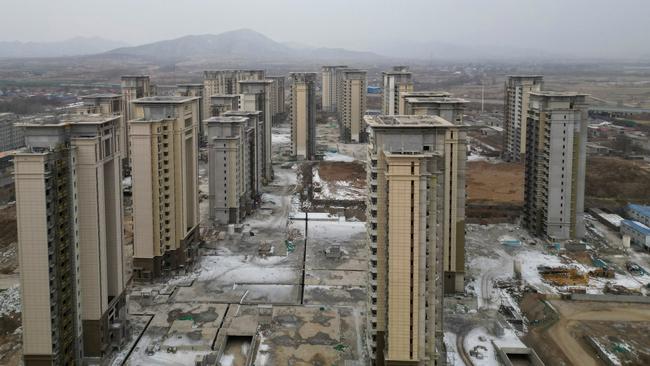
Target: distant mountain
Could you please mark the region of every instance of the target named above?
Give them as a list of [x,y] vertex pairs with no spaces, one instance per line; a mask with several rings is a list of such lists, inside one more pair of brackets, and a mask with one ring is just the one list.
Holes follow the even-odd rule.
[[67,40],[55,42],[30,42],[8,41],[0,41],[0,58],[21,58],[44,57],[57,57],[87,55],[94,54],[125,46],[124,42],[109,40],[98,37],[76,37]]
[[112,50],[104,54],[119,57],[134,57],[157,62],[177,62],[203,60],[222,61],[234,61],[243,59],[251,61],[367,61],[383,57],[373,53],[353,51],[335,48],[314,48],[298,44],[277,42],[259,33],[249,29],[243,29],[227,32],[216,35],[190,35],[175,39],[162,41],[133,47],[125,47]]

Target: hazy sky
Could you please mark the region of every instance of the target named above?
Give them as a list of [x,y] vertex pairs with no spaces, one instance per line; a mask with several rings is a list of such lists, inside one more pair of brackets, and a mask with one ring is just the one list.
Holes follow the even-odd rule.
[[192,34],[218,33],[239,28],[252,28],[278,41],[292,41],[316,46],[341,47],[362,50],[371,49],[382,40],[438,41],[461,45],[504,46],[540,49],[545,51],[589,56],[613,52],[650,55],[650,0],[359,0],[101,0],[0,0],[0,40],[43,41],[60,40],[77,36],[96,36],[138,44]]

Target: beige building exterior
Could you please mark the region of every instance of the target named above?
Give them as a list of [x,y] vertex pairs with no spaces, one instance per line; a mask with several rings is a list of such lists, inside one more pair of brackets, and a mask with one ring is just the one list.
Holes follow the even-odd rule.
[[262,178],[265,185],[273,180],[272,151],[272,131],[271,86],[273,81],[264,79],[266,80],[244,80],[239,82],[239,87],[241,95],[240,102],[240,110],[253,112],[256,111],[262,111],[261,118],[263,122],[261,146],[262,156],[261,160],[263,173]]
[[259,205],[261,197],[261,187],[263,183],[263,165],[261,162],[264,152],[263,151],[264,125],[263,116],[261,111],[228,111],[222,116],[227,117],[242,117],[247,118],[248,122],[247,129],[247,140],[245,141],[250,159],[249,168],[249,175],[247,178],[250,182],[250,198],[252,201],[252,207],[255,208]]
[[404,115],[436,115],[456,124],[462,124],[463,120],[463,114],[468,101],[460,98],[444,97],[403,97],[404,105]]
[[578,239],[583,237],[585,232],[584,207],[587,131],[587,95],[568,92],[531,92],[528,97],[529,101],[527,124],[527,143],[525,165],[524,216],[524,225],[535,235],[556,240]]
[[195,257],[199,233],[198,186],[198,97],[167,96],[143,98],[133,101],[135,117],[131,122],[130,141],[132,148],[133,218],[134,230],[134,278],[145,280],[156,278],[168,271],[185,268],[191,265]]
[[323,66],[321,70],[322,82],[321,86],[322,100],[322,110],[331,113],[337,112],[338,91],[337,82],[337,70],[346,69],[348,66],[340,65],[335,66]]
[[24,359],[26,365],[79,363],[79,353],[82,349],[84,359],[99,361],[111,351],[112,347],[121,345],[126,336],[126,314],[122,216],[121,155],[119,148],[120,116],[80,115],[65,115],[25,125],[27,147],[15,155],[15,167],[18,215],[19,251],[23,305]]
[[408,71],[408,67],[404,66],[396,66],[390,71],[381,73],[383,77],[382,106],[382,115],[397,115],[399,112],[400,94],[413,92],[413,84],[411,80],[412,74]]
[[464,264],[464,224],[466,137],[464,126],[456,125],[437,116],[368,116],[366,121],[369,127],[367,224],[370,249],[370,285],[368,309],[369,351],[374,364],[383,365],[432,365],[444,363],[442,336],[442,303],[445,287],[450,286],[452,291],[462,291]]
[[204,114],[206,109],[203,105],[206,99],[204,96],[204,84],[189,84],[181,84],[177,85],[176,91],[175,95],[179,96],[192,97],[196,97],[200,98],[199,101],[199,138],[200,142],[204,142],[207,137],[207,133],[202,123],[201,122],[209,116]]
[[203,115],[207,118],[207,116],[211,116],[211,97],[214,95],[240,94],[241,93],[238,82],[245,80],[265,80],[265,74],[264,70],[215,70],[213,71],[204,71],[204,111]]
[[[134,108],[132,104],[133,100],[154,95],[154,87],[150,81],[150,77],[145,75],[128,75],[121,77],[122,100],[123,104],[121,110],[122,111],[123,123],[122,129],[123,133],[123,139],[128,142],[129,130],[129,121],[134,118]],[[125,147],[123,155],[123,159],[128,161],[130,154],[130,150],[128,146]]]
[[365,122],[364,117],[366,109],[367,89],[367,74],[366,70],[346,69],[341,70],[342,75],[340,89],[340,94],[338,107],[338,111],[340,127],[340,134],[342,141],[346,143],[355,142],[366,142]]
[[540,92],[543,87],[543,76],[531,75],[529,76],[509,76],[505,83],[504,120],[503,124],[504,134],[503,155],[505,160],[510,161],[519,161],[525,157],[526,153],[526,146],[527,126],[526,121],[528,113],[529,101],[529,94],[532,92]]
[[316,142],[315,135],[316,131],[315,120],[316,105],[315,94],[316,73],[290,73],[291,84],[290,109],[291,131],[292,155],[299,159],[313,159],[316,152]]
[[[240,105],[241,95],[237,94],[217,94],[210,97],[210,101],[211,106],[209,118],[210,117],[222,116],[225,112],[230,111],[237,111],[240,109]],[[207,129],[207,126],[204,127]]]

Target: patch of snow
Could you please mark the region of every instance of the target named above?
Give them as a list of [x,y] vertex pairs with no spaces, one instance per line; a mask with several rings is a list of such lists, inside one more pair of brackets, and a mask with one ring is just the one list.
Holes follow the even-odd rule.
[[4,316],[9,315],[13,313],[21,313],[21,308],[20,289],[18,285],[15,285],[3,291],[0,291],[0,316]]
[[456,346],[457,339],[457,335],[453,333],[449,332],[444,332],[444,341],[446,348],[446,354],[447,364],[451,366],[466,366],[462,359],[458,354],[458,350]]
[[323,159],[327,161],[333,161],[348,162],[352,162],[356,160],[354,157],[346,155],[339,153],[326,152]]

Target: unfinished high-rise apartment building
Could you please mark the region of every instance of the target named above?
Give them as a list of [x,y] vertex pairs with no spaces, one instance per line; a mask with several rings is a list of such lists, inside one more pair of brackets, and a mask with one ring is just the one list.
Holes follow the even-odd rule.
[[527,148],[526,141],[527,137],[527,126],[526,122],[529,103],[529,94],[532,92],[540,92],[543,87],[543,76],[531,75],[529,76],[508,76],[505,85],[504,116],[503,126],[504,130],[503,156],[506,161],[519,161],[524,158]]
[[208,145],[209,177],[209,215],[211,220],[220,225],[239,223],[246,215],[250,213],[253,205],[252,198],[254,167],[251,154],[255,138],[255,125],[256,121],[243,116],[221,116],[207,119],[209,141]]
[[466,141],[466,133],[463,126],[456,125],[438,116],[375,116],[366,118],[369,129],[368,166],[367,228],[370,251],[368,318],[369,351],[374,364],[397,365],[435,365],[444,362],[442,340],[442,301],[444,292],[462,291],[464,264],[464,224]]
[[207,116],[211,116],[211,96],[216,95],[240,94],[241,93],[238,82],[245,80],[265,80],[265,74],[264,70],[216,70],[214,71],[204,71],[204,111],[203,115],[207,118]]
[[403,97],[404,105],[403,115],[436,115],[453,123],[461,124],[463,120],[463,114],[468,101],[460,98],[444,97],[432,97],[410,96]]
[[583,237],[585,231],[584,208],[587,128],[587,96],[583,94],[564,92],[530,92],[529,97],[529,104],[526,130],[527,134],[526,142],[524,208],[524,224],[533,234],[556,240],[574,239]]
[[364,116],[366,108],[367,86],[367,72],[364,70],[350,69],[342,69],[340,84],[338,85],[339,93],[338,97],[339,103],[337,108],[339,119],[341,140],[346,143],[355,142],[366,142],[366,137]]
[[26,147],[14,156],[22,301],[23,349],[25,365],[47,365],[81,364],[81,357],[98,362],[125,339],[126,325],[125,289],[127,282],[124,275],[121,184],[121,155],[119,144],[120,116],[63,115],[25,124]]
[[323,111],[332,113],[337,112],[337,104],[338,98],[337,94],[338,90],[337,83],[337,70],[345,69],[348,66],[340,65],[335,66],[323,66],[321,70],[322,82],[321,88],[322,98],[322,105],[321,107]]
[[248,139],[246,142],[249,156],[250,156],[250,170],[248,178],[250,181],[250,195],[254,208],[258,206],[261,194],[261,188],[263,181],[263,165],[261,161],[264,153],[263,149],[264,127],[263,115],[261,111],[228,111],[223,114],[224,117],[243,117],[248,119],[247,133]]
[[383,72],[382,112],[383,115],[397,115],[399,112],[400,94],[413,92],[413,84],[411,80],[412,74],[408,71],[408,67],[404,66],[395,66],[391,71]]
[[0,113],[0,152],[12,150],[24,146],[24,137],[23,128],[15,125],[19,120],[17,115],[13,113]]
[[134,101],[134,118],[130,121],[131,127],[129,136],[132,149],[132,158],[134,249],[133,272],[136,279],[147,280],[158,277],[162,274],[175,269],[181,269],[191,265],[195,257],[199,234],[198,185],[198,125],[199,105],[197,97],[167,96],[142,98]]
[[129,137],[129,122],[134,116],[132,101],[139,98],[148,97],[154,94],[153,90],[154,88],[151,84],[149,76],[143,75],[128,75],[121,77],[122,104],[122,109],[121,107],[123,124],[121,129],[123,134],[123,140],[127,142],[127,146],[124,148],[122,157],[124,160],[128,160],[130,156],[130,149],[128,145]]
[[270,76],[265,79],[271,80],[270,89],[271,108],[272,118],[273,123],[277,123],[281,121],[281,118],[285,117],[286,110],[285,99],[285,88],[286,76]]
[[105,116],[120,116],[120,134],[118,138],[119,149],[120,149],[123,159],[125,159],[126,153],[125,151],[128,146],[127,128],[123,113],[124,104],[122,95],[110,93],[103,93],[101,94],[94,94],[83,96],[81,98],[83,104],[75,108],[74,113],[84,115],[93,114],[97,114]]
[[201,122],[210,115],[204,115],[206,109],[203,105],[206,99],[204,96],[204,85],[199,83],[199,84],[191,84],[181,84],[177,85],[176,92],[176,96],[195,97],[201,98],[199,100],[199,141],[205,141],[207,135],[203,125]]
[[263,123],[261,147],[262,155],[261,159],[262,169],[262,178],[265,185],[273,179],[272,154],[272,132],[271,91],[272,80],[244,80],[239,82],[239,86],[241,94],[240,107],[240,111],[262,111],[261,118]]
[[[228,111],[236,111],[240,109],[240,102],[241,96],[238,94],[215,94],[210,97],[211,105],[209,117],[221,116]],[[207,129],[207,125],[203,127]]]
[[292,155],[299,159],[313,159],[316,152],[316,132],[315,111],[316,107],[315,92],[317,73],[290,73],[291,85],[290,108]]
[[397,114],[402,115],[407,115],[405,108],[406,98],[411,98],[415,97],[422,98],[440,98],[451,97],[451,93],[440,91],[412,91],[410,92],[406,92],[400,93],[399,98],[399,105]]

